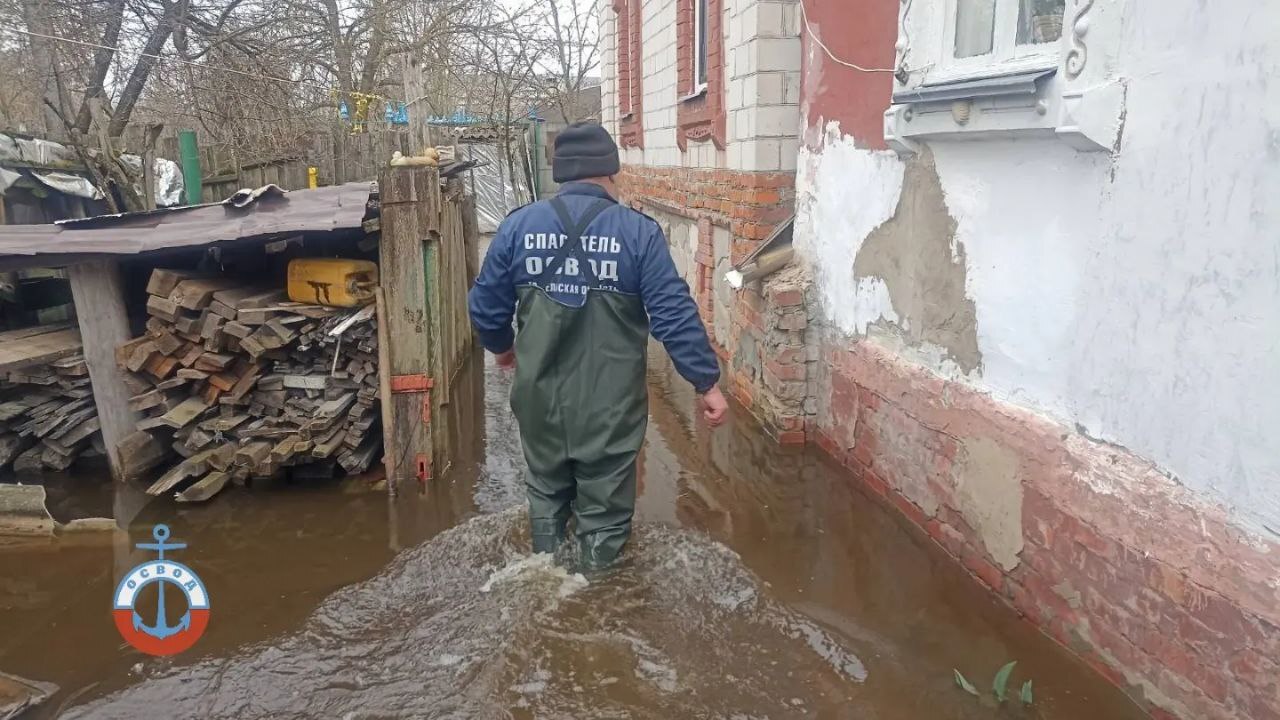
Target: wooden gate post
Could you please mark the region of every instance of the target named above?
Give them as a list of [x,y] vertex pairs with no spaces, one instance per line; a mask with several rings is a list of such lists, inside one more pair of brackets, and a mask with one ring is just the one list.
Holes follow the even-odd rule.
[[84,357],[89,373],[102,436],[113,476],[117,481],[122,479],[123,463],[117,451],[118,442],[134,431],[139,415],[128,408],[132,393],[125,384],[123,373],[115,362],[115,348],[131,339],[120,268],[115,260],[85,262],[69,266],[67,270],[80,331]]
[[384,451],[388,460],[388,487],[393,490],[403,481],[411,478],[424,482],[432,477],[433,456],[431,427],[433,376],[433,353],[437,341],[432,333],[433,313],[440,312],[428,299],[428,261],[439,238],[440,197],[439,176],[436,168],[414,167],[386,167],[378,180],[381,213],[380,276],[385,298],[389,343],[387,354],[391,367],[391,397],[381,399],[390,406],[392,427],[384,429]]

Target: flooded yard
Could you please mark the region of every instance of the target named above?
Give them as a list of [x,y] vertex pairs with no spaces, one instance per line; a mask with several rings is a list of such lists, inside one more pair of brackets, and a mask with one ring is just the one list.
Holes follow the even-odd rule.
[[[642,461],[637,528],[625,562],[615,570],[585,578],[528,554],[518,436],[505,401],[507,377],[495,368],[472,367],[458,384],[449,415],[461,461],[419,493],[410,490],[397,499],[358,485],[311,487],[297,485],[228,491],[205,507],[181,508],[161,499],[140,510],[129,532],[0,547],[0,671],[57,683],[62,691],[29,717],[670,718],[1037,718],[1061,720],[1145,718],[1129,700],[985,593],[930,543],[853,487],[843,471],[810,452],[780,449],[741,414],[715,434],[696,422],[692,392],[660,365],[651,370],[651,423]],[[213,603],[209,629],[194,649],[173,659],[149,658],[123,645],[110,619],[110,596],[119,574],[147,556],[131,544],[146,541],[155,522],[169,523],[174,538],[190,545],[178,557],[202,575]],[[973,698],[955,686],[955,668],[986,692],[998,667],[1017,659],[1012,687],[1032,679],[1036,698],[1029,710]],[[99,482],[98,490],[55,499],[55,514],[138,502]]]

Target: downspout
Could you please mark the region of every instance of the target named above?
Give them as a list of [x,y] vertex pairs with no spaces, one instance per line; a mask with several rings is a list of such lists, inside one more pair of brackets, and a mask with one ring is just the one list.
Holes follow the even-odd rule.
[[725,279],[732,289],[740,289],[748,283],[762,279],[780,270],[792,261],[794,254],[793,239],[794,215],[773,230],[765,241],[753,252],[725,273]]
[[541,182],[539,166],[539,156],[543,152],[541,131],[540,133],[541,121],[535,117],[533,120],[533,149],[531,153],[531,172],[533,184],[533,201],[541,200]]

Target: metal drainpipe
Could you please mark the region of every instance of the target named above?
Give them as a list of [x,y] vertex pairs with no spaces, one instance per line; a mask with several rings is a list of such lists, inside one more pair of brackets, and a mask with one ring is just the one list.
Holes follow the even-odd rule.
[[202,179],[198,148],[195,131],[191,130],[181,130],[178,134],[180,154],[186,200],[188,205],[197,205],[201,203],[202,197]]
[[539,165],[539,156],[543,152],[541,131],[541,120],[533,118],[534,144],[534,151],[531,159],[532,163],[532,177],[534,186],[533,201],[541,200],[541,181]]

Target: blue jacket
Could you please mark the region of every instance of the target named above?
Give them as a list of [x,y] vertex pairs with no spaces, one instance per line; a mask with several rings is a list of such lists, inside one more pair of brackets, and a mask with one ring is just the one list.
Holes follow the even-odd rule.
[[[595,217],[580,241],[595,270],[600,290],[640,296],[649,317],[652,335],[664,344],[678,372],[700,392],[706,392],[719,381],[720,367],[686,282],[677,273],[663,232],[651,217],[617,204]],[[543,264],[556,254],[558,236],[565,231],[548,201],[540,201],[515,210],[503,221],[489,248],[480,273],[469,295],[470,316],[484,347],[495,354],[507,351],[514,345],[513,323],[517,287],[528,285],[548,287],[541,275]],[[559,190],[573,220],[583,217],[596,198],[612,199],[602,187],[589,183],[567,183]],[[580,307],[585,303],[588,281],[583,273],[563,275],[550,285],[548,295],[567,306]]]

